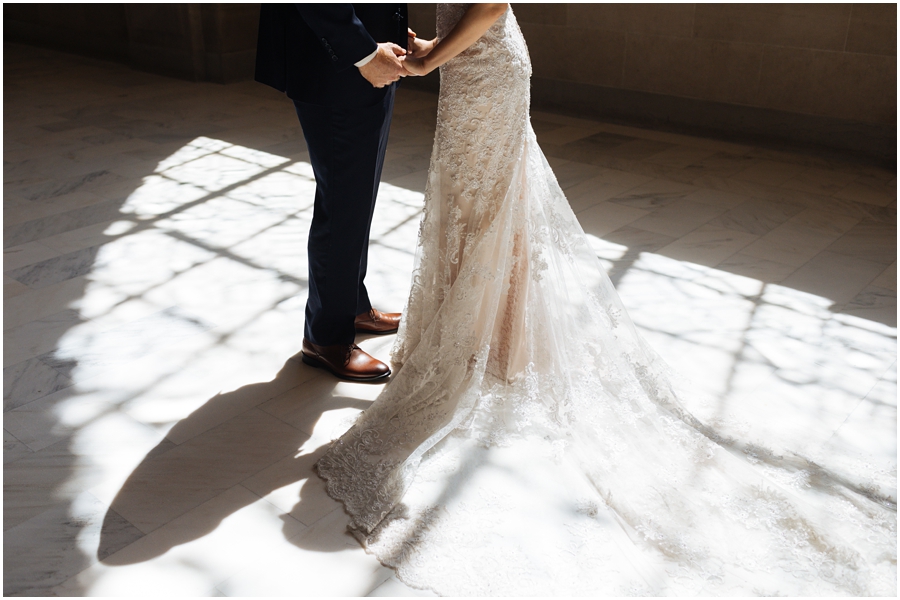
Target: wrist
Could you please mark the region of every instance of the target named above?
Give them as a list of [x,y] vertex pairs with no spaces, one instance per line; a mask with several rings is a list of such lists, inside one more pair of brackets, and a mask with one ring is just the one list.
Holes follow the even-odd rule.
[[423,58],[423,65],[427,70],[428,74],[429,73],[439,66],[435,64],[435,57],[432,53],[437,46],[440,41],[437,37],[427,43],[429,44],[428,52]]

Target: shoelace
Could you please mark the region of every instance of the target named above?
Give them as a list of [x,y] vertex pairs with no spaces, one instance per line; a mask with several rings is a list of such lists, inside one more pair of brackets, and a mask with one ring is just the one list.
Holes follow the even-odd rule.
[[346,352],[346,355],[344,359],[344,364],[345,366],[350,363],[349,362],[352,355],[353,350],[357,349],[361,349],[355,344],[351,344]]

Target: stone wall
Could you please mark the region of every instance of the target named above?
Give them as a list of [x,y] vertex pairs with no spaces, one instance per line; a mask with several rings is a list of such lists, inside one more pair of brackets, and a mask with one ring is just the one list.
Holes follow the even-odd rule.
[[[534,108],[636,125],[746,140],[839,150],[887,161],[896,160],[896,4],[513,4],[533,60],[532,100]],[[252,78],[258,22],[259,4],[4,4],[4,39],[120,60],[141,68],[194,80],[226,82]],[[410,4],[410,24],[421,37],[434,36],[435,4]],[[405,82],[408,87],[436,90],[440,81],[437,73]]]
[[[896,4],[511,4],[526,38],[533,63],[532,102],[534,108],[648,127],[764,143],[846,152],[882,162],[896,162],[896,28]],[[435,4],[410,4],[410,22],[421,36],[434,36]],[[438,89],[438,78],[431,76],[407,83],[412,87]]]
[[643,92],[880,124],[896,125],[896,4],[513,4],[532,54],[535,79]]
[[252,78],[254,64],[259,10],[259,4],[112,4],[4,4],[4,39],[121,61],[142,69],[192,80],[204,80],[224,83]]

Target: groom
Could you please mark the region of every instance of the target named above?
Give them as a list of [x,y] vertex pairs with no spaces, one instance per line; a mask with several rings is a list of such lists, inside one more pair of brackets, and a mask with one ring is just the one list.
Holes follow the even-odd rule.
[[261,6],[255,80],[284,92],[293,101],[306,140],[317,184],[313,217],[308,239],[309,287],[302,353],[304,363],[328,370],[339,378],[358,381],[375,381],[391,375],[389,367],[354,345],[355,333],[383,334],[397,332],[401,314],[380,312],[372,307],[364,284],[370,228],[390,126],[396,83],[406,73],[400,60],[407,46],[407,7],[403,4],[265,4]]

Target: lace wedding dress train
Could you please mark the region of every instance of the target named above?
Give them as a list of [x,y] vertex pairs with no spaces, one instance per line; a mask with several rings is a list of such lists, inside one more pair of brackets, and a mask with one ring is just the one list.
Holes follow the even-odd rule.
[[[442,67],[437,123],[411,294],[393,352],[394,377],[376,400],[316,464],[330,495],[344,503],[358,540],[409,585],[448,595],[661,595],[665,594],[894,595],[896,591],[896,473],[884,473],[879,487],[835,482],[802,457],[723,437],[685,411],[663,361],[641,340],[585,236],[538,145],[529,120],[530,60],[513,12],[509,9],[478,42]],[[462,15],[466,5],[438,5],[438,35],[444,37]]]

